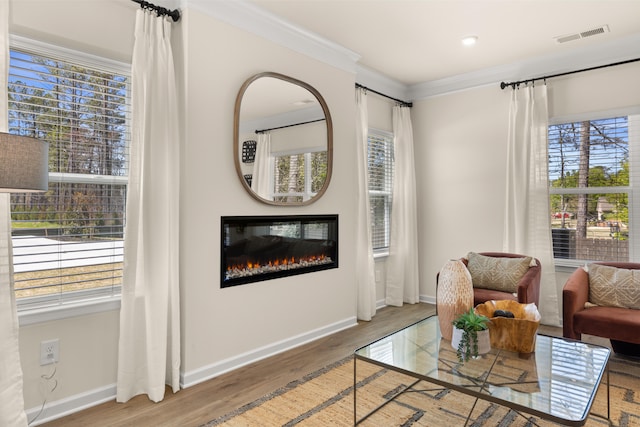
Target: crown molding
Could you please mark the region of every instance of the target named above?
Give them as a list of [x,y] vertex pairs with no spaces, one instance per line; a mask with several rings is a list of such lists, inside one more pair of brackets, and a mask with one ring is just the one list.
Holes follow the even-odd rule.
[[299,53],[306,55],[342,70],[356,74],[356,64],[360,58],[359,54],[321,37],[315,33],[293,24],[255,5],[244,0],[224,1],[198,0],[183,0],[183,7],[193,9],[231,25],[269,40],[277,44],[291,49]]
[[579,48],[556,54],[527,59],[527,60],[411,85],[405,85],[374,70],[358,64],[361,56],[357,53],[324,38],[304,28],[295,25],[245,0],[223,1],[199,0],[182,0],[182,7],[197,10],[207,15],[332,66],[356,75],[356,81],[362,85],[388,95],[408,102],[459,91],[490,85],[498,85],[503,81],[517,81],[582,69],[635,58],[639,57],[640,33],[628,37],[594,46]]
[[515,63],[485,69],[409,86],[408,91],[412,99],[416,100],[477,87],[495,84],[497,87],[502,82],[519,81],[573,71],[623,61],[640,57],[640,33],[619,40],[551,55],[537,57]]
[[114,60],[68,48],[18,35],[10,34],[9,39],[11,48],[23,50],[41,55],[58,57],[67,61],[82,64],[86,66],[101,69],[107,68],[113,71],[126,75],[131,75],[131,64],[125,62]]

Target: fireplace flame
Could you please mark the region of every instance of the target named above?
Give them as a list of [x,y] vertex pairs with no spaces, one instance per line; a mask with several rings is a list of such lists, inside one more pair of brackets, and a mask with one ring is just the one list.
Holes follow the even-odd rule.
[[226,275],[227,280],[236,278],[268,273],[299,268],[303,268],[332,263],[331,257],[324,255],[312,255],[314,256],[301,257],[297,258],[293,257],[273,260],[267,262],[261,263],[254,261],[247,261],[245,265],[239,264],[227,266]]

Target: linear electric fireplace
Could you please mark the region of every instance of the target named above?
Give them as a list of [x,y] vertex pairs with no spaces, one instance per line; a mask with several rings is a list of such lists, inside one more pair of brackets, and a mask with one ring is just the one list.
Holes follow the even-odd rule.
[[309,273],[338,267],[338,215],[292,215],[290,216],[226,216],[221,218],[221,287],[228,287],[287,276]]

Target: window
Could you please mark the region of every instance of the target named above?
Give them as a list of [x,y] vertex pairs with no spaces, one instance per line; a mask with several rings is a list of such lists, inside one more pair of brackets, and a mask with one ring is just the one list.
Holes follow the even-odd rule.
[[128,67],[79,57],[73,53],[20,41],[12,44],[8,85],[9,133],[40,138],[49,142],[49,190],[45,193],[11,194],[12,236],[14,248],[14,273],[16,297],[19,310],[59,305],[66,302],[119,295],[122,275],[123,237],[128,167],[129,119],[129,86]]
[[274,201],[281,202],[301,202],[306,201],[315,196],[325,183],[327,172],[327,151],[312,151],[311,152],[299,153],[274,153]]
[[298,239],[314,239],[325,240],[329,238],[331,224],[325,221],[313,221],[301,222],[278,223],[268,226],[269,230],[267,235],[272,236],[279,236]]
[[374,251],[379,253],[388,249],[390,236],[390,218],[392,203],[393,175],[393,136],[385,132],[370,130],[368,137],[368,168],[369,190],[372,230],[372,243]]
[[639,169],[632,160],[635,152],[640,148],[637,130],[638,116],[619,116],[586,120],[550,125],[548,135],[549,155],[550,209],[554,257],[559,264],[572,264],[563,260],[627,262],[634,259],[634,246],[640,242],[633,242],[634,216],[640,215],[640,209],[635,209],[632,200],[638,200],[638,186],[629,178]]

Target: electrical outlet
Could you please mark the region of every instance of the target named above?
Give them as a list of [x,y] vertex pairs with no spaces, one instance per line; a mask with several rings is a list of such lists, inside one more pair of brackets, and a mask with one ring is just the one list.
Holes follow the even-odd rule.
[[59,339],[54,339],[52,340],[42,341],[40,348],[40,366],[51,364],[59,361]]

